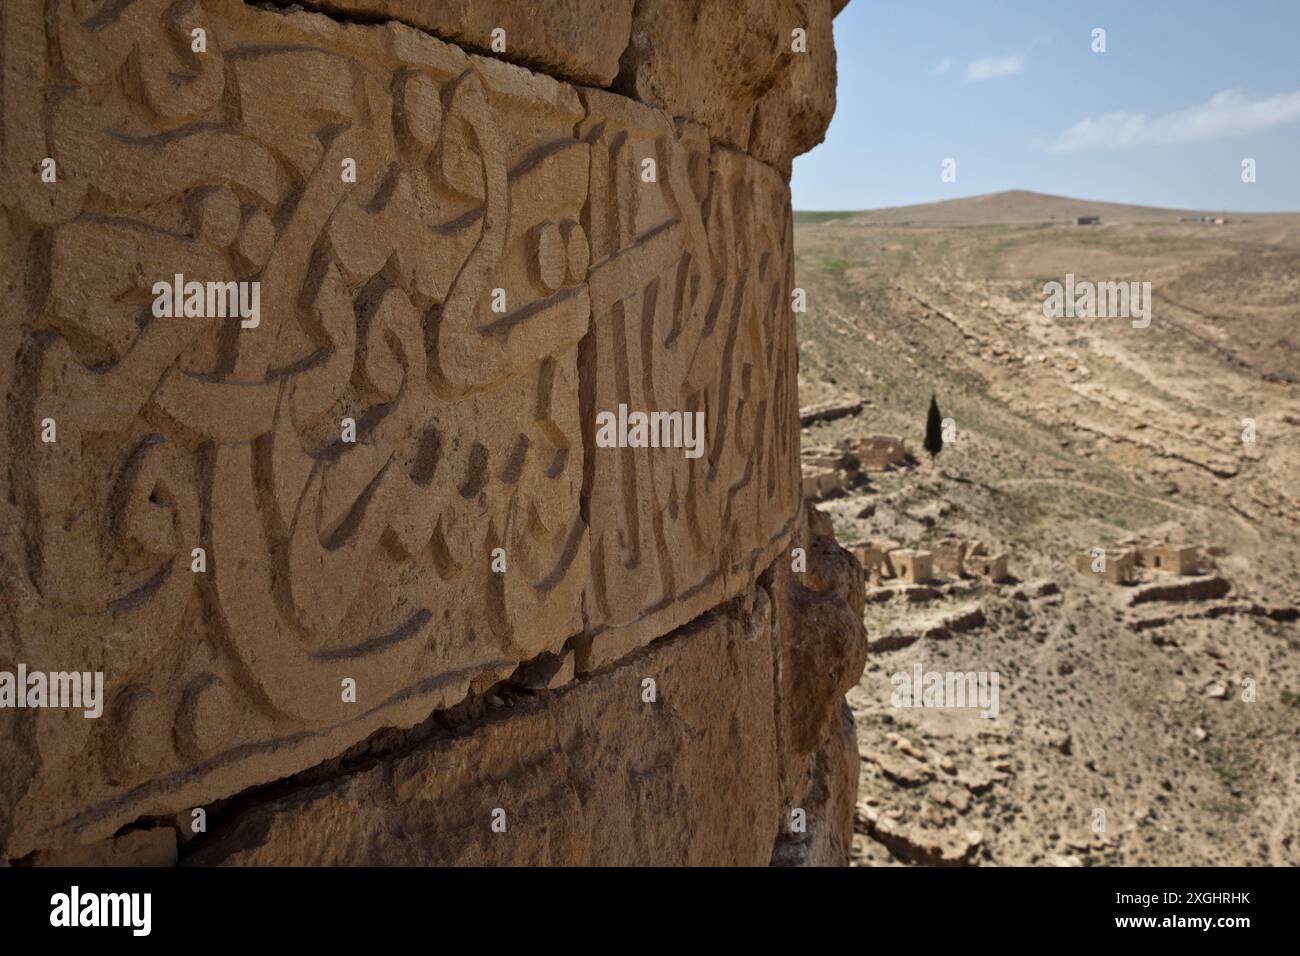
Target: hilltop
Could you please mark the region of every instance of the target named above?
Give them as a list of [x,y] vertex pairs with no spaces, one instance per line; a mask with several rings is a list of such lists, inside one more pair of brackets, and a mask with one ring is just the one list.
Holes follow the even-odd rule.
[[965,226],[1062,222],[1073,223],[1078,216],[1098,216],[1103,223],[1176,222],[1185,216],[1222,216],[1238,220],[1259,221],[1292,214],[1266,213],[1236,213],[1219,210],[1184,210],[1081,199],[1020,190],[1012,190],[941,201],[863,211],[829,212],[796,212],[796,222],[834,221],[842,224],[865,225]]

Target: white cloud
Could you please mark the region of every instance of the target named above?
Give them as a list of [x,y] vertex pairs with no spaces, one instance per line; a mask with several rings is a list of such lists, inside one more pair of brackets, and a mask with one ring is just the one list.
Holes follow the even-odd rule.
[[1093,149],[1111,149],[1215,140],[1250,134],[1276,126],[1300,121],[1300,90],[1254,100],[1238,89],[1219,92],[1202,104],[1153,118],[1144,115],[1120,111],[1080,120],[1060,135],[1050,148],[1053,152],[1069,152]]
[[971,81],[980,81],[995,78],[1014,75],[1023,72],[1025,65],[1025,57],[1021,54],[1017,53],[1001,57],[982,58],[971,62],[967,70],[967,79]]
[[951,66],[951,61],[947,58],[943,58],[938,63],[934,71],[937,74],[943,74],[948,72]]

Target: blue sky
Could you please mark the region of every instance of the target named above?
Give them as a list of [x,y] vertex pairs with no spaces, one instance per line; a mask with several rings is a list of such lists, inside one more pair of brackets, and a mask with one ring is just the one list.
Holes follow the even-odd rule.
[[[824,143],[793,162],[793,208],[804,210],[867,209],[1018,189],[1100,200],[1194,209],[1248,211],[1300,211],[1300,0],[853,0],[834,22],[838,65],[837,110]],[[1256,160],[1256,183],[1242,183],[1242,160]],[[941,182],[941,164],[956,159],[956,182]],[[1092,52],[1094,28],[1105,29],[1106,53]]]

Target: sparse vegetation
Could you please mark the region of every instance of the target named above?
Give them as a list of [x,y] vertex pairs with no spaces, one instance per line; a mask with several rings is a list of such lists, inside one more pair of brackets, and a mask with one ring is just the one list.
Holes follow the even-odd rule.
[[[1299,863],[1300,797],[1292,786],[1300,688],[1300,623],[1257,615],[1184,618],[1175,606],[1150,609],[1168,623],[1136,631],[1123,593],[1108,593],[1067,566],[1071,553],[1162,528],[1225,548],[1217,563],[1234,588],[1223,604],[1300,604],[1300,496],[1294,484],[1300,426],[1282,421],[1279,410],[1300,407],[1300,386],[1285,377],[1300,367],[1293,306],[1300,289],[1300,217],[1268,219],[1213,229],[1151,216],[1103,214],[1104,227],[1086,231],[1058,222],[901,225],[872,214],[824,214],[796,219],[797,283],[808,290],[809,312],[800,329],[800,388],[809,403],[846,391],[869,402],[859,415],[811,426],[804,443],[829,446],[866,433],[908,436],[925,450],[917,413],[936,392],[961,428],[942,454],[962,477],[942,479],[925,467],[871,474],[871,484],[825,504],[843,541],[897,540],[907,547],[934,546],[948,533],[981,538],[1010,553],[1011,572],[1022,581],[1049,577],[1062,591],[1056,599],[1019,601],[1001,587],[980,597],[988,623],[978,628],[874,655],[851,698],[864,752],[930,769],[934,777],[909,789],[906,828],[921,844],[980,829],[978,860],[1011,865],[1072,860],[1088,865]],[[918,660],[947,670],[995,668],[1003,674],[1003,711],[995,722],[888,708],[888,677]],[[1041,285],[1068,272],[1097,279],[1151,280],[1156,297],[1151,328],[1142,331],[1104,320],[1059,323],[1042,318]],[[865,618],[872,639],[973,598],[941,595],[929,604],[872,603]],[[884,813],[894,785],[866,758],[862,785]],[[1265,674],[1270,682],[1255,706],[1236,699],[1241,676]],[[1260,421],[1261,443],[1246,447],[1239,438],[1244,406]],[[895,858],[864,835],[858,849],[868,863]],[[973,790],[936,768],[939,754],[949,754]],[[1108,833],[1091,832],[1092,809],[1106,809]],[[1068,727],[1068,752],[1040,742]],[[910,739],[923,759],[905,756],[891,739]]]

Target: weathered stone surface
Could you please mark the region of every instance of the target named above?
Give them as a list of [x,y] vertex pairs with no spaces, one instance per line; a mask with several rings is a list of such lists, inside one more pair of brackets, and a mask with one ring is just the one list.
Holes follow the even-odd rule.
[[[624,54],[616,90],[705,125],[716,140],[742,150],[788,174],[792,157],[813,148],[823,138],[835,106],[836,65],[831,22],[847,0],[761,0],[754,2],[711,0],[639,0],[635,10],[630,44]],[[794,52],[792,30],[803,29],[807,52]]]
[[[789,175],[791,159],[822,140],[835,107],[836,65],[831,22],[848,0],[635,0],[601,0],[548,0],[544,3],[522,3],[517,0],[303,0],[302,5],[342,17],[400,21],[480,53],[527,66],[576,83],[607,88],[667,111],[671,116],[700,122],[714,141],[743,151]],[[803,30],[802,52],[797,52],[794,30]],[[494,46],[493,30],[504,30]]]
[[776,562],[773,567],[782,700],[783,738],[792,754],[809,755],[826,739],[845,692],[857,683],[867,659],[867,635],[862,620],[865,598],[861,569],[853,555],[837,544],[829,517],[807,503],[791,547],[802,548],[807,556],[807,570],[796,574],[789,559]]
[[[631,29],[633,0],[545,0],[539,3],[516,0],[298,0],[303,6],[348,16],[398,20],[479,52],[497,52],[503,59],[528,65],[546,73],[577,82],[606,87],[614,78]],[[494,46],[493,30],[503,30]]]
[[[778,740],[781,768],[783,823],[787,825],[774,852],[774,865],[846,865],[849,858],[859,770],[858,752],[852,718],[843,696],[862,674],[867,652],[867,635],[863,625],[864,589],[860,567],[852,554],[837,545],[829,517],[806,503],[790,547],[803,549],[807,568],[799,574],[792,569],[792,556],[782,555],[763,579],[772,592],[775,611]],[[792,810],[803,808],[808,825],[804,834],[788,832]]]
[[[774,715],[771,607],[765,591],[757,588],[612,669],[550,695],[523,702],[462,733],[343,772],[334,779],[279,798],[236,809],[216,826],[217,835],[185,862],[197,864],[546,865],[767,865],[778,828],[777,748]],[[644,703],[644,679],[654,679],[657,701]],[[504,810],[505,832],[492,830],[493,810]]]
[[[187,852],[186,864],[431,864],[844,865],[849,858],[859,761],[852,717],[842,696],[865,659],[860,575],[854,573],[851,556],[833,543],[825,518],[810,508],[797,524],[793,540],[810,551],[807,572],[790,574],[785,555],[763,576],[760,586],[574,685],[511,701],[454,731],[412,731],[277,796],[237,801],[213,822],[213,835]],[[492,831],[496,809],[505,810],[505,832]],[[804,827],[791,832],[794,810],[802,811]],[[646,702],[647,679],[653,680],[654,703]],[[839,615],[857,623],[844,628]]]
[[798,758],[783,768],[783,784],[789,811],[797,807],[805,810],[808,826],[804,833],[790,833],[787,821],[786,830],[778,839],[771,862],[775,866],[846,866],[850,860],[854,810],[856,805],[860,764],[853,715],[847,704],[841,701],[832,724],[832,733],[812,759]]
[[[135,0],[98,13],[83,4],[19,0],[3,5],[4,192],[2,372],[9,422],[0,437],[5,595],[0,665],[104,672],[107,701],[98,721],[67,710],[3,711],[0,843],[5,857],[102,840],[135,818],[176,814],[328,760],[382,727],[408,727],[569,643],[579,672],[596,670],[745,590],[786,544],[798,505],[798,463],[788,189],[771,167],[709,142],[705,130],[610,93],[575,88],[498,60],[476,57],[400,23],[343,23],[318,13],[216,0],[174,4]],[[690,460],[678,449],[596,447],[593,416],[618,407],[706,412],[706,453]],[[154,315],[155,282],[260,282],[259,321]],[[191,30],[203,27],[206,50],[190,50]],[[507,572],[493,572],[494,549],[504,549]],[[47,418],[57,424],[57,441],[40,439]],[[39,178],[48,152],[58,179]]]
[[[798,502],[798,431],[793,326],[784,315],[791,285],[792,227],[787,186],[772,170],[730,150],[710,150],[702,129],[683,123],[679,131],[664,115],[608,93],[583,91],[589,114],[580,134],[591,144],[591,201],[585,225],[591,244],[592,330],[583,344],[583,418],[589,422],[600,409],[675,409],[706,414],[708,452],[694,460],[679,451],[655,455],[632,455],[599,448],[589,455],[587,478],[592,570],[587,609],[594,626],[579,655],[578,670],[589,670],[697,616],[767,565],[790,529]],[[657,183],[628,182],[627,170],[641,170],[647,158],[656,162]]]
[[[562,80],[611,86],[632,30],[633,0],[560,0],[548,6],[355,0],[247,4],[236,0],[9,0],[0,18],[0,386],[7,408],[0,441],[0,671],[103,672],[103,716],[88,720],[77,708],[0,709],[0,862],[130,864],[192,862],[837,864],[846,860],[857,765],[842,698],[862,667],[862,576],[818,514],[801,515],[788,159],[817,125],[829,45],[830,2],[783,0],[725,25],[749,71],[721,82],[726,39],[700,50],[703,79],[672,72],[687,10],[637,3],[641,45],[621,68],[644,71],[646,103]],[[607,447],[597,417],[623,409],[705,416],[698,456],[681,447]],[[809,21],[809,54],[754,53],[791,16]],[[209,284],[208,294],[168,312],[157,298],[173,281]],[[240,286],[255,312],[213,314],[219,296]],[[506,52],[482,57],[433,36],[487,50],[493,27],[506,29]],[[195,807],[212,814],[206,837],[184,830]],[[808,572],[788,571],[794,544],[808,550]],[[491,832],[492,808],[507,810],[507,833]],[[788,833],[793,808],[807,813],[807,831]]]

